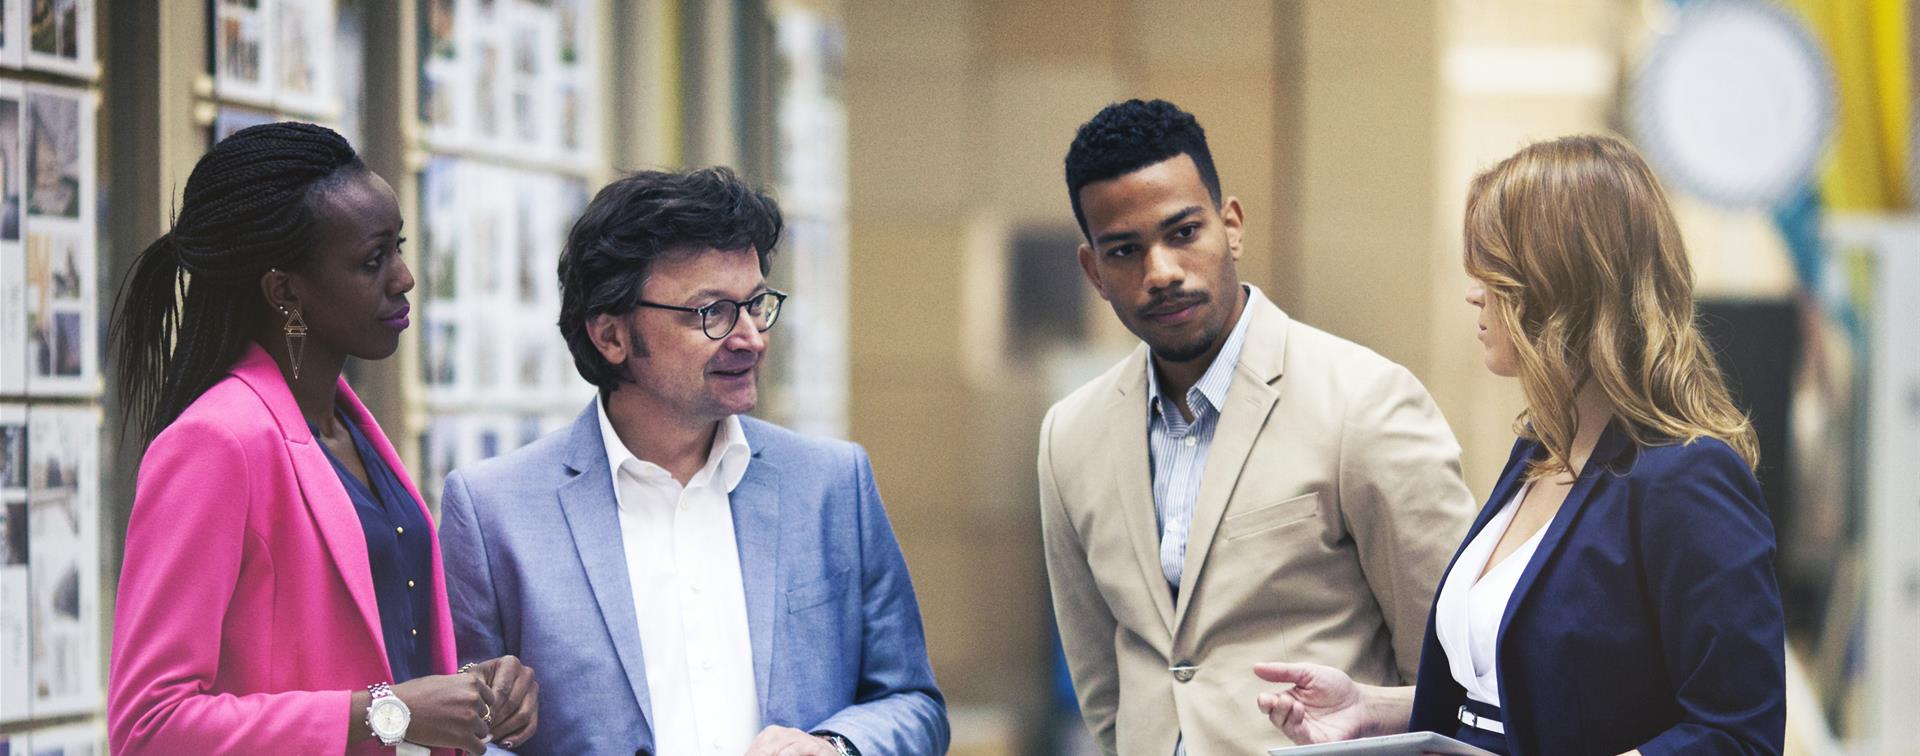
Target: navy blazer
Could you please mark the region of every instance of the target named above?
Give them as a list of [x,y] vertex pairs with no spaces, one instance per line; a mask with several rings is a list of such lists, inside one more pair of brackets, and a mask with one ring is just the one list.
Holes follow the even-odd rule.
[[[1527,565],[1506,607],[1495,652],[1506,734],[1513,754],[1618,754],[1637,748],[1644,754],[1778,754],[1783,747],[1785,722],[1784,621],[1774,569],[1775,537],[1756,479],[1740,456],[1719,439],[1639,447],[1616,425],[1608,427]],[[1453,733],[1466,692],[1453,678],[1430,612],[1409,729]],[[1469,542],[1518,491],[1530,460],[1545,457],[1542,445],[1523,439],[1517,443],[1493,493],[1462,544]]]
[[[743,415],[753,461],[729,497],[741,566],[756,687],[766,724],[840,733],[866,756],[913,756],[946,752],[950,735],[946,707],[930,669],[917,600],[863,449],[849,442],[813,438]],[[522,756],[624,756],[655,751],[643,653],[634,604],[613,482],[595,404],[589,404],[574,423],[521,449],[456,471],[446,478],[440,534],[460,660],[476,661],[512,653],[534,668],[541,687],[538,733],[514,751]]]

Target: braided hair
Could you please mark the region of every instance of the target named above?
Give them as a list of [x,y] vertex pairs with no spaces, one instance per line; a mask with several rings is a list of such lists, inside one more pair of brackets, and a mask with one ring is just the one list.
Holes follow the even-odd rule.
[[140,253],[117,297],[110,334],[119,379],[118,396],[127,413],[122,428],[137,427],[147,444],[220,378],[245,351],[265,304],[259,277],[270,270],[299,270],[316,242],[319,200],[344,177],[367,170],[350,144],[333,130],[307,123],[283,122],[248,127],[219,142],[199,160],[189,177],[172,228]]

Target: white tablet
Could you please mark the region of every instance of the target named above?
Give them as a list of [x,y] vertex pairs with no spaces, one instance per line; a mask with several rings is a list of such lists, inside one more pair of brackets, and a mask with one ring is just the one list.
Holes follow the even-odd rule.
[[1491,752],[1471,746],[1449,737],[1430,732],[1417,732],[1351,740],[1331,743],[1275,748],[1268,751],[1269,756],[1420,756],[1424,754],[1440,754],[1444,756],[1496,756]]

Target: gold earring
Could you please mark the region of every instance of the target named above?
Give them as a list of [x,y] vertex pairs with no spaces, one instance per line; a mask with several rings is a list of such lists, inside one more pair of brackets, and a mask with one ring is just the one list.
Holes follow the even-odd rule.
[[293,308],[290,312],[284,306],[281,311],[288,314],[288,320],[284,327],[285,335],[291,366],[293,379],[298,381],[300,372],[300,368],[304,350],[304,345],[308,330],[298,307]]

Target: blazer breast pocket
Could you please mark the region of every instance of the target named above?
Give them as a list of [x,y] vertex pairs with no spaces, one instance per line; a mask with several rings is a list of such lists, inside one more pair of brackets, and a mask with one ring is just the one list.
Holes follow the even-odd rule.
[[852,568],[847,567],[822,580],[813,581],[786,589],[786,603],[789,614],[799,612],[832,602],[845,593]]
[[1226,539],[1230,541],[1280,528],[1319,516],[1318,493],[1309,493],[1304,495],[1257,507],[1251,510],[1227,516],[1222,523],[1222,531]]

